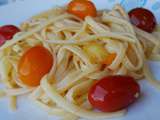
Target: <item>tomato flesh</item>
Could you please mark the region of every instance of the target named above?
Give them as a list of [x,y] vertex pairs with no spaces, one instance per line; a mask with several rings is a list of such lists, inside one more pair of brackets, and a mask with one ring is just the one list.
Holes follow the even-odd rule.
[[130,20],[132,24],[133,24],[139,28],[145,31],[150,33],[153,32],[154,28],[155,30],[156,24],[157,24],[156,19],[153,13],[150,11],[144,8],[136,8],[132,10],[129,12],[129,14]]
[[87,16],[89,16],[96,17],[97,13],[95,5],[90,1],[86,0],[73,0],[68,4],[67,8],[67,12],[72,14],[82,19],[83,19]]
[[13,25],[4,25],[6,26],[1,26],[0,29],[0,35],[1,35],[6,39],[4,40],[9,40],[13,38],[14,35],[18,32],[20,32],[20,29],[17,27]]
[[90,102],[93,107],[100,110],[100,111],[107,112],[114,112],[122,109],[125,108],[131,104],[137,99],[140,94],[140,87],[136,81],[135,82],[134,78],[127,76],[107,76],[109,77],[105,77],[100,80],[94,85],[93,85],[89,91],[88,98]]
[[21,81],[25,84],[29,86],[38,86],[40,83],[41,78],[47,73],[49,72],[52,66],[53,62],[53,58],[50,52],[45,48],[41,46],[36,46],[34,47],[33,47],[26,51],[23,55],[19,61],[18,68],[18,74]]

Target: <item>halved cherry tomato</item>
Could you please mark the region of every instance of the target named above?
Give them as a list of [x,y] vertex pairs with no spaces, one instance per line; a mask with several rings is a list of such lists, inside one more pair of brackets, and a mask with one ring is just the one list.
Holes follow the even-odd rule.
[[47,49],[42,46],[37,46],[33,47],[26,51],[21,58],[18,64],[18,74],[21,81],[25,84],[29,86],[38,86],[40,83],[41,78],[47,73],[49,72],[51,68],[53,63],[53,59],[52,55]]
[[150,11],[144,8],[136,8],[132,10],[129,12],[129,14],[130,20],[132,24],[133,24],[139,28],[145,31],[150,33],[153,32],[154,28],[155,30],[156,24],[157,24],[156,19],[153,13]]
[[87,16],[89,16],[96,17],[97,13],[95,5],[90,1],[88,0],[72,0],[68,5],[67,10],[68,12],[82,19],[83,19]]
[[136,81],[135,82],[134,78],[127,76],[107,76],[109,77],[105,77],[100,80],[94,85],[93,85],[89,91],[88,98],[90,102],[93,107],[100,110],[104,112],[112,112],[120,110],[124,108],[125,108],[131,104],[139,97],[140,93],[140,87]]
[[4,40],[9,40],[13,38],[14,35],[18,32],[20,32],[20,29],[17,27],[13,25],[4,25],[6,26],[1,26],[0,29],[0,35],[4,35],[2,36],[6,39]]

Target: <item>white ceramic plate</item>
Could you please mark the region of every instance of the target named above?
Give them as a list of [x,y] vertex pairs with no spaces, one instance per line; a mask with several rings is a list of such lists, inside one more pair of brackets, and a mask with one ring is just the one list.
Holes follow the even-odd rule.
[[[48,9],[52,7],[66,4],[69,0],[25,0],[25,1],[7,5],[0,7],[0,25],[11,24],[19,25],[19,24],[33,15]],[[160,120],[160,109],[159,111],[160,105],[159,106],[160,100],[160,92],[144,80],[140,82],[141,84],[142,98],[141,96],[140,100],[130,107],[127,114],[123,117],[110,120]],[[38,107],[27,98],[25,97],[21,97],[18,101],[18,110],[14,112],[9,110],[8,107],[8,102],[7,98],[3,99],[0,100],[0,120],[57,120],[57,118],[53,116],[50,116]],[[100,9],[111,8],[114,4],[118,2],[120,3],[128,10],[137,6],[144,6],[148,8],[153,11],[159,21],[160,19],[160,8],[160,4],[159,0],[153,0],[155,1],[150,0],[146,1],[146,0],[93,0],[96,4],[98,9]],[[160,67],[160,63],[150,62],[151,67],[156,77],[160,79],[160,71],[158,70]],[[134,1],[134,5],[133,2]]]

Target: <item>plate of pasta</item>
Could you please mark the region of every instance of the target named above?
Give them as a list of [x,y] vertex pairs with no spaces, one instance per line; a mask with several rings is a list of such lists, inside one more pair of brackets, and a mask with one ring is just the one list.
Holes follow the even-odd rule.
[[152,120],[160,118],[160,113],[158,108],[160,97],[159,91],[160,89],[160,74],[159,70],[160,64],[160,31],[158,10],[159,10],[158,3],[137,0],[134,5],[124,0],[115,1],[106,0],[102,1],[94,0],[46,0],[44,4],[43,0],[27,0],[1,7],[0,26],[0,118],[7,120],[36,120],[34,119],[43,120],[45,119],[50,120],[85,120],[89,119],[94,120],[145,120],[149,119]]

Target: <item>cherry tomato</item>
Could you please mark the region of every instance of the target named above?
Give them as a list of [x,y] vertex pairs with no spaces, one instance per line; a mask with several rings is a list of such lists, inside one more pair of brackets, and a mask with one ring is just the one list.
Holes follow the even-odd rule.
[[25,84],[29,86],[38,86],[40,83],[41,78],[47,73],[49,72],[51,68],[53,63],[53,59],[52,55],[47,49],[42,46],[35,46],[26,51],[20,59],[18,65],[18,74],[21,81]]
[[3,35],[0,34],[0,46],[4,44],[5,43],[5,39]]
[[140,94],[140,87],[136,81],[135,82],[134,78],[127,76],[107,76],[109,77],[105,77],[100,80],[94,85],[93,85],[89,91],[88,98],[90,102],[93,107],[100,110],[104,112],[114,112],[122,109],[127,107],[128,106],[136,100]]
[[87,16],[89,16],[96,17],[97,13],[95,5],[90,1],[86,0],[72,0],[68,5],[67,10],[68,12],[82,19],[83,19]]
[[130,20],[132,24],[133,24],[139,28],[145,31],[150,33],[153,32],[154,28],[155,28],[157,23],[156,24],[156,19],[153,13],[150,11],[144,8],[136,8],[132,10],[129,12],[129,14]]
[[20,32],[20,29],[17,27],[13,25],[4,25],[6,26],[1,26],[0,29],[0,35],[1,35],[6,39],[4,40],[9,40],[13,38],[14,35],[18,32]]

